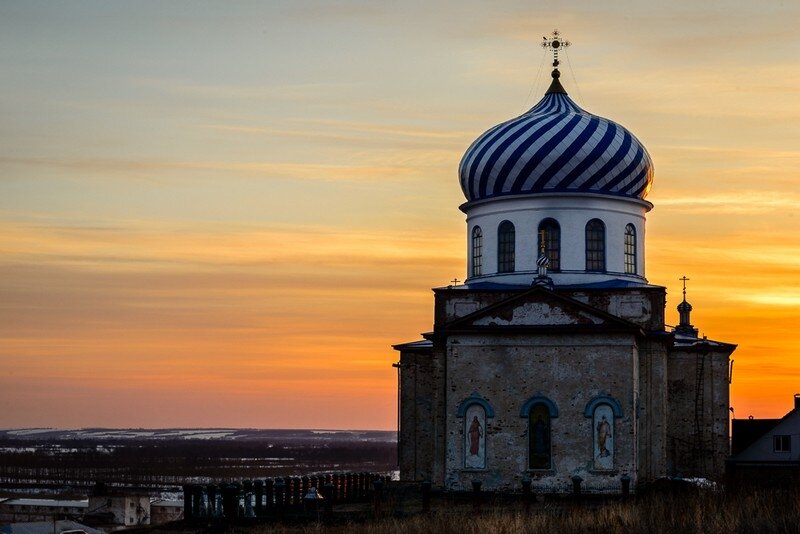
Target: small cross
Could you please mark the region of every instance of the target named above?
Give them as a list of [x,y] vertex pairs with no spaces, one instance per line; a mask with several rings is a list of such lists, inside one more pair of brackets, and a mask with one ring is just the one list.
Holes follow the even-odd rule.
[[685,301],[686,291],[686,282],[690,280],[689,277],[688,279],[685,275],[681,278],[678,279],[683,282],[683,293],[684,299]]
[[455,278],[451,281],[453,285],[459,285],[457,284],[461,281],[459,279]]

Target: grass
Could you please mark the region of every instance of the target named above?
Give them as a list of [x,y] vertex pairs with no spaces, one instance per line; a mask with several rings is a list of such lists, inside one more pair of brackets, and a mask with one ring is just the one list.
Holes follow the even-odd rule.
[[603,504],[557,503],[541,503],[533,505],[527,514],[520,506],[486,506],[477,514],[468,506],[440,507],[429,515],[415,515],[404,518],[386,518],[361,523],[327,526],[317,523],[304,526],[261,526],[239,531],[255,534],[265,533],[386,534],[416,533],[505,534],[553,532],[564,533],[580,532],[593,533],[691,533],[743,532],[752,533],[800,531],[800,492],[793,490],[748,490],[735,493],[709,492],[678,495],[651,495],[626,502],[610,502]]

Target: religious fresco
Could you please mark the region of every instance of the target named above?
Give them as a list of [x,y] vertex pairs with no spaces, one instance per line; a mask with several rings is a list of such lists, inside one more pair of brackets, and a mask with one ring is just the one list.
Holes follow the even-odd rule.
[[551,469],[551,448],[550,439],[551,435],[550,422],[550,414],[548,408],[543,404],[536,404],[531,409],[529,413],[529,469]]
[[486,414],[484,408],[479,404],[475,403],[468,407],[465,414],[465,431],[464,464],[465,468],[478,469],[482,469],[486,468]]
[[614,467],[614,417],[612,409],[608,404],[600,404],[595,408],[593,418],[593,437],[594,468],[598,470],[612,470]]

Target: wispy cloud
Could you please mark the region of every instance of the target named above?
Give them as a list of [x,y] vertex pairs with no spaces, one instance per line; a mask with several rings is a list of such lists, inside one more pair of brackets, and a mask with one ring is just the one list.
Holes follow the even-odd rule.
[[355,181],[380,178],[385,179],[401,179],[413,173],[408,167],[302,163],[284,162],[280,163],[264,162],[198,162],[143,159],[69,159],[1,157],[0,165],[16,165],[54,167],[86,172],[103,173],[156,173],[162,171],[208,171],[252,175],[267,178],[294,178],[306,180],[343,181]]
[[800,293],[795,290],[788,290],[784,293],[760,293],[741,296],[740,299],[749,302],[774,306],[800,307]]
[[773,191],[708,192],[697,191],[687,196],[667,196],[658,200],[658,205],[674,210],[689,211],[697,213],[703,212],[714,213],[719,215],[726,214],[756,213],[767,212],[777,209],[795,209],[800,203],[800,195]]

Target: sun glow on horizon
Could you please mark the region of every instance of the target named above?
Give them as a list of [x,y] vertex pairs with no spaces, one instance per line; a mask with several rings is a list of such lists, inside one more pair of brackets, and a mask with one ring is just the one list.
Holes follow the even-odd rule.
[[[647,278],[668,288],[667,323],[676,324],[681,275],[688,276],[693,323],[709,338],[737,344],[731,397],[737,416],[776,417],[788,412],[800,377],[800,343],[794,334],[800,321],[800,226],[797,221],[800,112],[797,104],[800,40],[794,26],[800,7],[774,3],[700,7],[689,1],[601,7],[586,0],[567,7],[509,1],[497,6],[443,2],[424,7],[388,3],[328,5],[282,1],[243,6],[198,2],[190,15],[178,4],[137,5],[90,0],[79,4],[9,3],[0,6],[0,67],[6,75],[0,111],[0,370],[0,427],[187,426],[392,429],[396,423],[395,343],[416,340],[433,325],[431,289],[464,277],[466,237],[456,168],[467,146],[486,129],[523,112],[539,99],[548,82],[538,33],[569,28],[572,42],[561,80],[580,107],[625,125],[648,149],[656,166],[647,225]],[[752,43],[771,43],[769,56]]]

